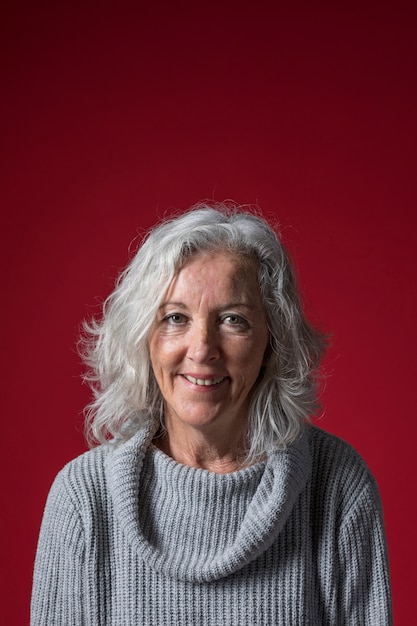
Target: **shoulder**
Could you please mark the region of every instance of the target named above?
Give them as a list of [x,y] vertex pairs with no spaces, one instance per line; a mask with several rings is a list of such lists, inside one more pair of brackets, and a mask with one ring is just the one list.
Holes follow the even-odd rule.
[[103,471],[105,464],[107,458],[111,452],[111,445],[107,444],[98,446],[87,451],[70,461],[63,467],[57,475],[57,479],[66,480],[72,480],[79,476],[83,476],[88,475],[92,478]]
[[352,445],[340,438],[313,425],[309,430],[310,449],[312,457],[313,465],[321,470],[330,469],[338,474],[343,475],[351,472],[366,476],[371,478],[372,475],[366,463],[359,453],[354,449]]
[[378,489],[375,479],[365,461],[355,449],[347,442],[332,434],[314,426],[309,429],[310,449],[312,464],[312,483],[313,489],[323,501],[332,500],[339,508],[340,513],[346,513],[351,510],[360,502],[366,502],[373,507],[380,508],[380,501]]
[[98,494],[106,489],[106,461],[111,453],[111,445],[101,445],[82,454],[69,462],[59,471],[54,480],[48,496],[48,504],[55,503],[55,506],[71,506],[76,509],[80,510],[93,501],[97,500]]

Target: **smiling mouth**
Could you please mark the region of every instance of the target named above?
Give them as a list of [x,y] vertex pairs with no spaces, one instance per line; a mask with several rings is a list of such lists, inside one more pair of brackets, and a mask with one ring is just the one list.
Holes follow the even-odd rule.
[[189,375],[183,375],[184,378],[188,381],[196,385],[200,386],[204,386],[206,387],[216,385],[222,382],[227,377],[222,377],[206,379],[195,378]]

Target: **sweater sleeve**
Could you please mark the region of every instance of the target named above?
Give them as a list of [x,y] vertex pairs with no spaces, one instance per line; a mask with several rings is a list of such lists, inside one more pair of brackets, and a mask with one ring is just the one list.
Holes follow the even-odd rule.
[[35,563],[31,608],[31,626],[83,626],[85,622],[83,614],[83,589],[84,535],[80,515],[71,497],[67,478],[62,471],[55,480],[48,497],[43,518]]
[[340,604],[341,612],[338,623],[344,626],[391,626],[392,620],[388,559],[381,503],[377,487],[371,476],[369,482],[364,486],[350,510],[341,527],[339,537],[340,573]]

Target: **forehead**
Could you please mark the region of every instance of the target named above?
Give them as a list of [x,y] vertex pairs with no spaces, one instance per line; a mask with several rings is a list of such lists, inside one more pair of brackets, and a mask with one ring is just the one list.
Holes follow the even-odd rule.
[[191,291],[200,288],[211,290],[228,290],[234,292],[250,292],[253,296],[259,295],[258,278],[258,265],[256,259],[246,255],[226,250],[215,250],[199,252],[190,257],[178,271],[173,280],[168,291],[184,288]]

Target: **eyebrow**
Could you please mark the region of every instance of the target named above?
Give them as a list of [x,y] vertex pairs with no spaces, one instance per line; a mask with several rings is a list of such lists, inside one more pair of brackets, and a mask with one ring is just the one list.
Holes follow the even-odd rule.
[[175,306],[179,308],[185,309],[187,308],[185,304],[181,302],[173,301],[167,301],[162,303],[161,304],[159,308],[160,309],[162,309],[166,307],[167,306]]
[[[220,307],[220,310],[225,310],[237,307],[241,307],[246,308],[251,310],[255,308],[252,304],[236,301],[238,302],[232,302]],[[189,308],[187,306],[185,303],[176,301],[169,301],[164,302],[160,305],[159,310],[160,310],[168,306],[174,306],[185,310]]]

